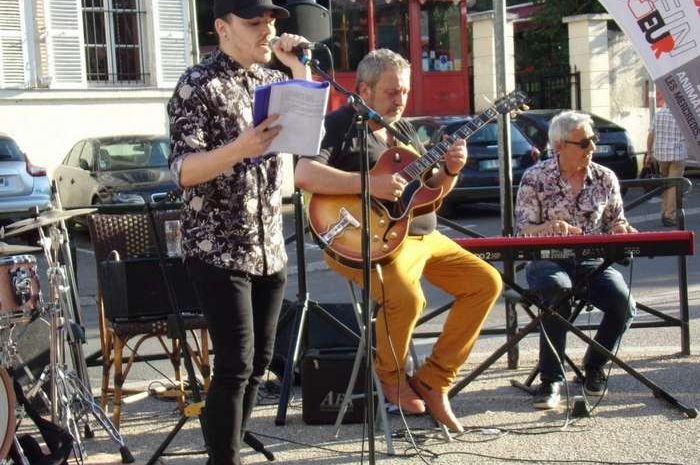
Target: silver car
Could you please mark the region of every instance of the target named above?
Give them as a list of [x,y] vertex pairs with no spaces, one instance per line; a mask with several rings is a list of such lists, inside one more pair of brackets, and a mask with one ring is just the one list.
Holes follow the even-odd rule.
[[29,212],[32,207],[38,207],[40,211],[48,209],[51,205],[50,184],[45,168],[34,165],[28,160],[26,154],[21,151],[14,140],[6,134],[0,133],[0,217],[5,222],[29,216]]

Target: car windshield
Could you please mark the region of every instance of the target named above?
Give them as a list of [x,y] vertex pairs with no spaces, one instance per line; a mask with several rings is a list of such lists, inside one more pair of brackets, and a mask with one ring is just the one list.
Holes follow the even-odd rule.
[[112,171],[149,168],[166,167],[168,158],[170,153],[170,145],[168,139],[156,139],[152,140],[131,140],[111,142],[106,142],[100,145],[98,156],[98,164],[100,169],[104,171]]
[[0,138],[0,160],[5,161],[23,161],[23,156],[21,152],[16,144],[12,139],[8,138]]

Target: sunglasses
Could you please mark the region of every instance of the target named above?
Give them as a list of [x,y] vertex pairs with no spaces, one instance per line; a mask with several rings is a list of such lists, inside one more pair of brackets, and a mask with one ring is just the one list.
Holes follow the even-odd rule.
[[569,144],[576,145],[583,150],[590,148],[591,143],[595,144],[599,142],[599,137],[596,133],[590,137],[586,138],[579,141],[573,141],[565,140],[564,143]]

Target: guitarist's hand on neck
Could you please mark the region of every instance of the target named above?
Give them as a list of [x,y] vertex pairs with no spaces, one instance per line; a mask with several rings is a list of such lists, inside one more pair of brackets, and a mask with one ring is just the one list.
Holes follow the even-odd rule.
[[461,170],[465,166],[468,156],[465,139],[458,138],[448,149],[444,156],[442,168],[426,182],[432,187],[442,186],[445,193],[453,188],[457,181]]

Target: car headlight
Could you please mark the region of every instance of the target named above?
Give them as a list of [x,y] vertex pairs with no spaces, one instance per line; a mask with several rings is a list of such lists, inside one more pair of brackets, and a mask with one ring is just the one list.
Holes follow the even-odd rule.
[[140,204],[144,204],[145,202],[142,196],[135,193],[117,192],[113,194],[113,199],[114,203],[125,203]]

